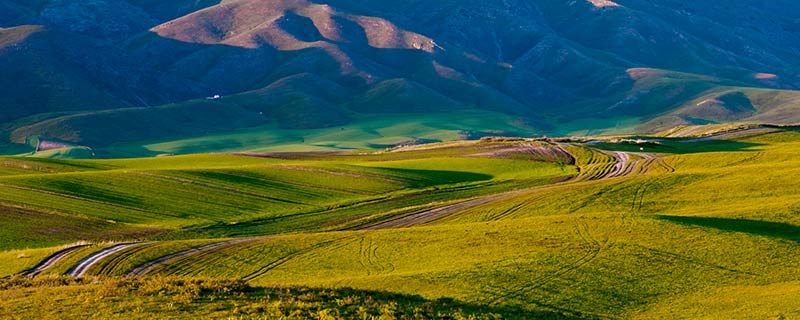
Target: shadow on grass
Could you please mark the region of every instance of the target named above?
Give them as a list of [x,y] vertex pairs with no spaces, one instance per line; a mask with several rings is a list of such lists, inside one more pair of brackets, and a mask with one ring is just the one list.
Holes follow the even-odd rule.
[[[384,172],[389,178],[401,181],[407,184],[411,188],[422,188],[439,185],[473,182],[486,181],[493,179],[493,176],[486,174],[470,172],[437,170],[407,169],[403,168],[387,168],[377,167],[372,169]],[[443,168],[447,166],[447,163],[442,163]]]
[[[387,310],[394,318],[403,319],[456,319],[460,318],[489,319],[580,319],[562,313],[547,311],[534,311],[512,306],[492,306],[466,303],[450,298],[426,299],[418,295],[402,294],[383,291],[373,291],[348,288],[328,289],[298,287],[290,289],[260,288],[253,288],[255,296],[281,296],[283,290],[282,300],[295,296],[301,296],[310,297],[321,306],[338,309],[340,315],[346,318],[353,316],[363,316],[365,313],[375,318],[387,315]],[[343,305],[341,301],[352,301],[350,305]]]
[[702,227],[734,232],[740,232],[779,239],[792,241],[800,243],[800,226],[783,223],[743,219],[718,218],[714,217],[697,217],[669,216],[664,215],[656,217],[657,219],[685,225]]

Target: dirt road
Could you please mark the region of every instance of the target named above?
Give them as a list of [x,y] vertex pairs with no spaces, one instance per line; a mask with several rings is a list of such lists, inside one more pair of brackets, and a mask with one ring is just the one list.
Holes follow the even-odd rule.
[[194,248],[168,255],[146,263],[135,268],[126,275],[131,276],[142,276],[159,266],[178,259],[225,246],[255,240],[252,238],[248,238],[246,239],[239,239],[220,242],[211,244],[196,248]]
[[65,257],[81,248],[88,246],[89,245],[84,244],[82,245],[77,245],[66,248],[56,252],[31,269],[22,273],[22,275],[28,278],[32,278],[42,273],[47,270],[60,261]]
[[503,194],[488,196],[469,200],[441,207],[428,210],[421,212],[382,222],[374,225],[358,228],[358,230],[372,230],[409,227],[426,223],[451,214],[493,201],[512,195],[512,193],[503,193]]
[[68,276],[76,277],[80,277],[84,276],[90,267],[94,265],[98,262],[107,257],[113,254],[132,247],[142,245],[145,243],[124,243],[126,244],[121,244],[105,249],[90,256],[82,260],[67,272]]
[[600,179],[607,179],[616,177],[623,176],[625,172],[625,168],[626,168],[630,159],[630,154],[626,152],[615,151],[611,155],[615,160],[614,168]]
[[[428,210],[394,219],[392,219],[368,226],[357,228],[357,230],[372,230],[409,227],[424,224],[441,218],[445,216],[465,210],[519,193],[521,191],[514,191],[477,198]],[[611,171],[599,177],[595,177],[593,180],[598,180],[626,176],[634,173],[635,168],[639,170],[635,174],[642,174],[647,171],[649,166],[653,164],[658,158],[656,155],[648,153],[633,153],[629,152],[615,151],[616,152],[605,153],[614,158],[615,162]],[[642,158],[638,160],[631,160],[634,155]],[[644,162],[640,168],[636,168],[640,162]]]

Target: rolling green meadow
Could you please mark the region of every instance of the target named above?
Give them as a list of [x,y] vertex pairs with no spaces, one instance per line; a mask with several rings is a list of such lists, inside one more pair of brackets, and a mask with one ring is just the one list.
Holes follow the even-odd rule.
[[[652,136],[545,139],[491,138],[362,151],[287,153],[207,154],[104,160],[79,160],[20,157],[0,158],[0,221],[0,261],[0,318],[124,318],[361,319],[646,319],[703,318],[791,319],[800,317],[800,179],[800,132],[793,127],[701,128],[676,129]],[[96,257],[81,277],[66,276],[91,257]],[[120,243],[133,245],[113,251]]]
[[441,320],[556,319],[800,319],[800,0],[583,0],[0,0],[0,319],[276,319]]

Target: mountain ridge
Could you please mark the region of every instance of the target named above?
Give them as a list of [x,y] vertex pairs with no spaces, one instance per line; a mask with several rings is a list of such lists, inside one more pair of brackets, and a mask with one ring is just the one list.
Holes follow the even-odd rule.
[[[800,30],[800,22],[790,14],[800,10],[798,5],[786,0],[768,4],[744,0],[723,4],[671,0],[569,1],[542,0],[532,1],[510,0],[488,4],[478,1],[410,1],[396,4],[370,0],[247,0],[175,2],[94,0],[78,4],[62,0],[41,1],[38,6],[19,1],[3,0],[0,5],[18,14],[0,16],[0,44],[18,41],[25,28],[39,28],[39,32],[0,50],[0,65],[13,66],[24,79],[45,70],[56,76],[15,87],[11,72],[0,75],[0,82],[9,87],[0,103],[7,111],[4,123],[48,112],[106,110],[93,115],[98,123],[113,123],[118,108],[145,107],[156,115],[165,108],[185,110],[179,118],[162,119],[165,127],[184,127],[192,129],[142,133],[118,133],[129,141],[203,134],[274,123],[282,129],[315,129],[344,125],[361,115],[458,110],[483,110],[510,115],[529,125],[529,134],[562,134],[585,130],[614,130],[613,118],[635,123],[627,132],[654,132],[672,126],[727,122],[800,122],[795,90],[800,87],[800,40],[794,30]],[[190,113],[194,101],[216,95],[248,98],[214,114],[238,114],[217,125],[203,128],[208,121]],[[46,136],[65,131],[61,120],[9,130],[14,142],[20,142],[20,133]],[[101,148],[89,122],[67,129],[88,134],[56,134],[53,138]],[[750,112],[732,112],[716,102],[703,109],[702,101],[722,101],[732,94],[751,108]],[[28,61],[36,52],[57,63]],[[252,100],[252,91],[277,91]],[[323,87],[337,88],[333,98]],[[23,22],[41,27],[13,27]],[[311,81],[288,81],[296,76]],[[61,88],[66,94],[45,91]],[[246,112],[237,111],[244,102]]]

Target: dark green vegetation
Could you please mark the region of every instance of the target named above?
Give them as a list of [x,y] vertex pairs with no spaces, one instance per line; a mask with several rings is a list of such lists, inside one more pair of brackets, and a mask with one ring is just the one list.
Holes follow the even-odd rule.
[[[581,141],[504,139],[430,144],[369,153],[288,153],[253,156],[201,155],[119,160],[69,160],[6,158],[0,184],[3,224],[0,256],[0,312],[25,318],[37,311],[77,318],[128,315],[132,317],[165,316],[340,318],[362,317],[409,318],[453,317],[504,318],[791,318],[798,317],[800,250],[797,233],[800,224],[800,133],[795,128],[710,126],[672,130],[657,137],[587,138]],[[83,280],[61,276],[81,265],[85,271]],[[62,257],[57,254],[79,240],[89,241]],[[41,310],[32,308],[45,300],[58,302]],[[133,245],[114,251],[119,246],[104,239]],[[23,278],[38,269],[32,279]]]
[[[2,155],[36,152],[43,157],[127,157],[261,149],[307,151],[378,148],[415,141],[430,142],[494,135],[519,136],[651,132],[682,125],[711,124],[738,121],[753,123],[799,123],[800,26],[797,20],[800,8],[796,1],[582,0],[516,0],[487,2],[480,0],[419,0],[395,2],[380,0],[219,0],[185,1],[97,0],[87,3],[64,0],[0,0],[0,134]],[[25,145],[36,138],[45,144]],[[63,142],[62,151],[50,151]]]

